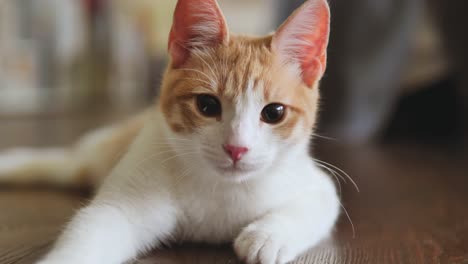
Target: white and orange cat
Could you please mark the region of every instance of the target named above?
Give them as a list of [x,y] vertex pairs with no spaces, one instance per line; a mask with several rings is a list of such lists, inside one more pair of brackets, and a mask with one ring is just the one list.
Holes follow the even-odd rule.
[[288,262],[329,235],[339,214],[340,203],[332,180],[315,165],[309,154],[309,143],[315,123],[319,97],[318,84],[326,67],[326,51],[329,34],[329,8],[326,0],[308,0],[272,35],[258,38],[235,35],[229,32],[224,17],[215,0],[178,0],[169,41],[170,62],[164,77],[159,102],[139,116],[125,123],[99,130],[86,136],[74,147],[67,149],[33,150],[14,150],[0,154],[0,179],[10,182],[30,182],[32,177],[47,182],[72,184],[87,180],[100,187],[97,194],[90,204],[79,211],[41,264],[119,264],[131,260],[162,243],[180,241],[218,243],[231,241],[238,256],[247,263],[271,264]]

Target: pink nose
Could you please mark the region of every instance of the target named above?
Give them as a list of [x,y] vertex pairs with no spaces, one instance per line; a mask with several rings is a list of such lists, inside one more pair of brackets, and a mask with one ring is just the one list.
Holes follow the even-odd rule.
[[248,148],[240,146],[235,146],[227,144],[223,146],[223,147],[225,151],[231,158],[234,162],[236,162],[242,159],[242,156],[244,156],[244,154],[248,152]]

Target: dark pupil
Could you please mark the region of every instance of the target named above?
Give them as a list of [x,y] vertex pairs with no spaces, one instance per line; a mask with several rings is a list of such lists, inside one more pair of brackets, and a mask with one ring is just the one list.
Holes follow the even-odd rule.
[[198,95],[197,98],[197,106],[199,110],[202,114],[206,116],[211,117],[217,116],[221,114],[221,105],[219,101],[216,97],[208,95]]
[[276,123],[282,120],[284,113],[284,106],[280,104],[270,104],[265,107],[262,112],[262,118],[265,122],[270,123]]

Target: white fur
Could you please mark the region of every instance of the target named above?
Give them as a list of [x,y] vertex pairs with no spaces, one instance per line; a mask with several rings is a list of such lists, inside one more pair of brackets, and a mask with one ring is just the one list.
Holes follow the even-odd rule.
[[[80,211],[66,229],[54,248],[39,264],[98,264],[103,263],[118,264],[134,258],[162,242],[179,241],[198,241],[214,243],[234,241],[234,248],[241,259],[251,263],[271,264],[286,263],[317,243],[329,234],[339,214],[339,203],[334,186],[330,178],[317,168],[308,154],[308,139],[282,140],[275,136],[269,125],[260,122],[259,115],[264,103],[261,94],[256,93],[250,81],[245,94],[233,105],[223,104],[223,121],[204,128],[188,136],[175,135],[168,127],[161,113],[156,111],[148,116],[145,126],[134,142],[129,151],[106,179],[92,203]],[[239,165],[244,171],[222,172],[217,166],[231,166],[232,162],[221,147],[225,142],[249,146],[249,151]]]

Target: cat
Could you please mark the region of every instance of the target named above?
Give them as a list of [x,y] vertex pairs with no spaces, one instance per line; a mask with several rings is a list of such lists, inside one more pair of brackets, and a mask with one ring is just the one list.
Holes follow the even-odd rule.
[[318,86],[326,67],[326,53],[329,36],[330,11],[326,0],[308,0],[284,22],[276,32],[264,37],[249,37],[231,33],[216,0],[178,0],[169,40],[170,60],[164,76],[159,101],[134,119],[89,133],[72,148],[62,149],[9,151],[0,155],[0,173],[2,181],[19,182],[44,181],[67,185],[88,182],[96,186],[98,192],[89,205],[80,210],[65,229],[53,248],[39,263],[44,264],[79,264],[122,263],[133,260],[148,250],[173,241],[218,243],[231,242],[239,258],[249,264],[287,263],[315,245],[330,234],[340,211],[340,203],[333,181],[313,161],[309,154],[309,143],[316,122],[319,99]]

